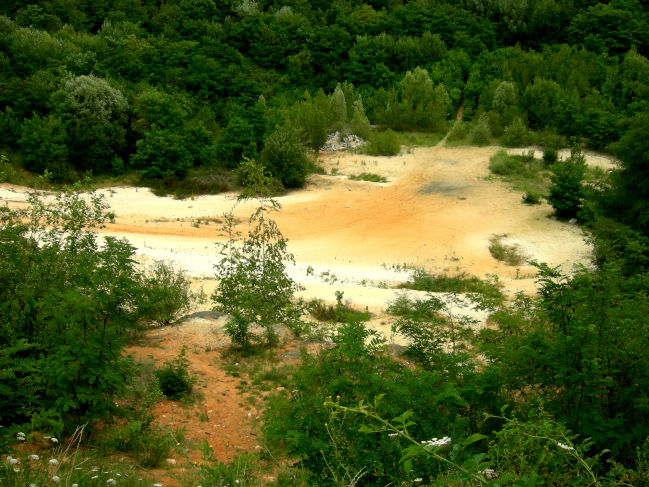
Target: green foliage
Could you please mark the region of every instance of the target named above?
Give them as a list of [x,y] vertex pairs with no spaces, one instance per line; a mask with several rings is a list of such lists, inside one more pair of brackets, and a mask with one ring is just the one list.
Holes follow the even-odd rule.
[[513,266],[519,266],[525,262],[528,258],[524,251],[521,250],[519,244],[507,244],[502,241],[507,235],[495,235],[490,238],[489,252],[494,259],[504,262],[508,265]]
[[297,188],[301,187],[305,184],[308,167],[308,162],[306,158],[305,148],[300,141],[296,130],[290,127],[278,127],[276,131],[270,134],[266,140],[264,148],[261,153],[259,158],[260,162],[269,171],[272,176],[281,181],[283,185],[289,188]]
[[47,171],[51,174],[53,179],[59,181],[65,178],[67,174],[67,167],[66,167],[68,151],[67,145],[68,135],[62,120],[54,116],[42,117],[36,115],[31,119],[27,120],[24,125],[19,143],[24,152],[23,161],[28,169],[40,173]]
[[513,122],[505,128],[504,132],[501,138],[502,144],[506,147],[519,147],[527,145],[527,130],[523,121],[519,118],[515,118]]
[[582,155],[581,150],[578,146],[573,146],[570,158],[556,163],[551,167],[554,173],[551,177],[552,183],[549,189],[548,201],[555,210],[556,215],[567,218],[576,216],[582,205],[582,201],[585,195],[582,182],[584,178],[586,165],[584,156]]
[[23,423],[32,415],[34,421],[58,433],[63,429],[70,431],[75,425],[102,420],[111,417],[115,408],[114,399],[125,394],[132,366],[131,359],[122,354],[128,330],[136,329],[141,288],[133,257],[135,249],[124,240],[106,236],[101,247],[96,240],[96,229],[104,224],[108,207],[102,197],[90,192],[87,196],[68,189],[46,201],[35,195],[29,197],[29,208],[0,212],[0,279],[4,284],[0,289],[0,348],[8,350],[3,356],[7,370],[14,370],[9,380],[10,390],[2,391],[15,399],[15,394],[30,393],[19,405],[14,403],[11,409],[3,409],[2,422]]
[[487,145],[491,143],[492,137],[491,129],[489,123],[489,119],[487,115],[483,114],[479,119],[477,123],[472,127],[469,133],[469,138],[472,144],[479,146],[483,146]]
[[641,444],[649,432],[649,426],[637,405],[645,401],[648,376],[642,340],[646,330],[644,315],[647,304],[644,293],[628,292],[645,288],[647,282],[640,276],[627,278],[613,265],[605,265],[597,272],[580,271],[570,279],[557,269],[538,263],[541,288],[539,300],[533,300],[519,293],[512,309],[502,309],[491,316],[499,330],[481,330],[482,351],[492,363],[492,371],[500,376],[513,395],[523,391],[533,381],[536,392],[530,396],[531,405],[543,401],[545,409],[582,437],[591,438],[599,449],[610,448],[620,459],[629,457],[634,445]]
[[302,301],[292,302],[293,294],[303,289],[287,275],[284,262],[294,262],[293,256],[287,249],[288,240],[281,233],[275,221],[269,217],[272,212],[281,210],[280,204],[267,196],[272,180],[262,166],[252,161],[245,161],[244,166],[247,176],[245,184],[249,189],[239,198],[244,200],[256,198],[259,206],[249,219],[248,237],[242,238],[236,230],[232,213],[225,215],[223,230],[228,241],[221,246],[222,259],[214,268],[219,283],[212,296],[215,310],[232,315],[234,319],[227,328],[234,344],[245,349],[252,341],[251,327],[256,326],[264,329],[267,343],[274,346],[277,341],[276,326],[281,323],[299,334],[302,327],[300,321],[304,306]]
[[160,129],[154,124],[146,133],[145,137],[137,142],[137,153],[131,157],[131,163],[134,168],[142,170],[142,175],[146,178],[169,178],[173,176],[182,179],[186,176],[193,163],[193,159],[185,144],[185,138],[181,135],[164,129]]
[[541,204],[544,197],[543,193],[537,190],[532,189],[528,189],[522,197],[523,202],[530,205],[534,205]]
[[190,393],[196,380],[188,371],[189,361],[186,357],[186,347],[183,347],[177,357],[170,362],[165,362],[163,366],[155,371],[155,375],[158,381],[161,392],[168,398],[172,400],[178,400]]
[[433,275],[422,268],[416,268],[412,274],[412,280],[399,286],[405,289],[411,289],[420,291],[433,292],[468,293],[479,295],[484,299],[498,304],[503,302],[505,298],[497,283],[487,280],[482,280],[477,277],[468,275],[464,273],[460,273],[456,275],[449,275],[445,274]]
[[368,145],[364,147],[367,154],[378,156],[378,155],[389,156],[398,155],[401,149],[401,142],[398,134],[390,129],[389,129],[384,132],[373,132],[370,137]]
[[222,131],[218,140],[216,148],[218,157],[229,167],[235,167],[241,162],[244,157],[254,158],[257,154],[257,150],[253,126],[245,120],[239,117],[233,117]]
[[448,136],[447,141],[454,142],[464,140],[468,136],[468,132],[466,123],[461,121],[457,121],[453,126]]
[[546,166],[551,166],[557,162],[558,160],[558,153],[556,149],[551,147],[545,147],[543,153],[543,161]]
[[377,183],[382,182],[387,182],[386,178],[376,174],[368,173],[362,173],[358,176],[352,175],[348,176],[350,180],[361,181],[373,182]]
[[188,311],[200,297],[200,293],[191,292],[191,282],[184,271],[175,267],[172,263],[166,263],[162,261],[157,261],[146,269],[142,284],[143,288],[143,299],[140,305],[141,320],[150,325],[161,326],[168,326],[175,323]]

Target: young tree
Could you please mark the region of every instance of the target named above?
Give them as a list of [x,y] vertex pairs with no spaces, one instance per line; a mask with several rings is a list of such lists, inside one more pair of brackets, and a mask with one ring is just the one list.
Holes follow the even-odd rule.
[[288,126],[278,127],[266,140],[266,144],[260,155],[260,163],[270,171],[271,175],[280,180],[286,187],[293,188],[298,188],[303,186],[305,182],[308,170],[305,149],[299,139],[297,130]]
[[146,133],[145,138],[137,141],[137,152],[131,158],[131,164],[136,168],[141,169],[144,177],[149,178],[168,178],[174,176],[183,179],[193,164],[192,154],[187,150],[185,138],[181,135],[158,127],[154,125]]
[[552,184],[549,189],[550,193],[548,200],[554,209],[557,216],[569,218],[576,216],[581,206],[584,195],[584,189],[582,184],[586,167],[585,159],[579,146],[574,145],[569,159],[557,162],[551,167],[554,173],[551,177]]
[[294,262],[294,258],[287,248],[288,241],[281,233],[275,221],[269,217],[270,213],[281,210],[281,205],[268,196],[272,181],[262,165],[249,160],[242,164],[247,189],[239,198],[239,202],[254,198],[260,204],[249,220],[249,231],[247,237],[242,239],[235,227],[233,214],[226,215],[225,234],[229,239],[221,247],[222,260],[215,266],[215,274],[219,283],[212,296],[214,310],[232,315],[232,319],[227,328],[233,342],[242,347],[247,347],[255,337],[251,332],[254,325],[265,330],[265,342],[273,347],[278,341],[276,326],[282,323],[298,334],[302,328],[300,318],[304,311],[303,301],[293,302],[294,293],[304,289],[286,274],[286,262]]

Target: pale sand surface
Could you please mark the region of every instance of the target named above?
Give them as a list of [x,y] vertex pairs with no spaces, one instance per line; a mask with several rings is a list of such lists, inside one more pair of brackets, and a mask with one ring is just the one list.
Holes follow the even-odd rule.
[[[455,272],[459,270],[481,277],[487,274],[497,275],[511,297],[516,291],[535,292],[533,268],[525,265],[519,269],[525,279],[515,279],[516,269],[494,260],[487,249],[491,235],[507,235],[507,241],[518,243],[531,258],[570,271],[575,264],[589,265],[590,250],[579,227],[550,219],[552,208],[546,204],[531,206],[522,204],[521,195],[500,182],[487,180],[489,158],[499,148],[437,147],[418,149],[392,158],[343,153],[325,154],[320,161],[328,173],[335,167],[341,176],[311,175],[305,188],[278,199],[284,210],[275,216],[280,229],[289,240],[289,250],[295,255],[296,265],[288,265],[289,274],[307,288],[302,294],[305,298],[319,297],[333,302],[335,290],[341,290],[359,306],[367,306],[379,313],[398,291],[383,287],[408,279],[408,273],[394,268],[397,264],[421,265],[438,272]],[[145,188],[118,187],[102,190],[116,215],[116,224],[109,224],[101,234],[127,238],[137,248],[142,260],[167,259],[175,261],[194,277],[204,281],[206,289],[214,286],[212,267],[218,259],[219,224],[213,221],[194,229],[191,219],[217,218],[234,207],[237,195],[226,194],[183,200],[157,197]],[[0,197],[10,207],[26,199],[25,188],[1,184]],[[347,179],[347,174],[376,173],[387,178],[387,183],[358,182]],[[234,212],[242,221],[241,230],[254,207],[254,201],[236,205]],[[587,154],[587,163],[608,168],[613,164],[601,155]],[[487,315],[480,314],[475,317],[483,320]],[[307,276],[309,266],[314,272]]]

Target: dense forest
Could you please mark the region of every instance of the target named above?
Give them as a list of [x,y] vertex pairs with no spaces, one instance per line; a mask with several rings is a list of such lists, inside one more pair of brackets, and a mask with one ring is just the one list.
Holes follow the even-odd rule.
[[[540,294],[506,301],[496,286],[478,279],[459,281],[415,271],[408,288],[447,294],[490,312],[492,326],[476,331],[436,295],[389,303],[395,329],[409,339],[408,364],[381,352],[383,344],[340,299],[327,319],[339,326],[330,349],[283,374],[259,376],[259,382],[274,380],[293,393],[269,397],[262,421],[266,453],[227,464],[217,463],[205,445],[205,462],[184,485],[251,485],[262,481],[240,465],[289,458],[292,469],[276,482],[285,486],[490,485],[649,485],[649,3],[638,0],[416,0],[335,1],[175,0],[3,0],[0,11],[0,181],[63,185],[104,176],[176,193],[216,193],[234,187],[252,189],[242,195],[262,202],[241,250],[231,252],[217,271],[220,285],[211,298],[215,308],[235,317],[229,327],[235,364],[269,353],[278,342],[273,327],[282,322],[298,337],[310,334],[301,317],[323,305],[291,299],[298,286],[283,275],[287,241],[269,216],[276,207],[268,195],[304,185],[309,172],[318,171],[316,154],[334,131],[356,135],[369,142],[369,154],[395,155],[403,132],[446,133],[471,145],[542,146],[552,181],[548,198],[559,219],[577,218],[593,245],[593,266],[570,273],[537,262]],[[142,271],[134,262],[135,249],[122,239],[96,243],[97,230],[113,218],[105,201],[77,182],[46,205],[33,194],[30,209],[0,208],[0,447],[2,483],[17,486],[62,482],[73,487],[107,484],[77,473],[71,460],[52,474],[56,459],[27,475],[28,456],[23,443],[42,444],[40,432],[79,445],[79,427],[86,427],[84,445],[104,460],[115,452],[126,453],[142,468],[157,467],[183,442],[154,427],[150,409],[162,396],[179,399],[193,387],[184,354],[159,368],[149,383],[124,349],[135,331],[172,323],[198,299],[183,272],[164,265]],[[584,184],[583,148],[614,154],[620,166],[596,183]],[[492,172],[506,175],[524,160],[493,159]],[[266,329],[262,339],[249,333],[252,322]],[[556,149],[572,147],[571,157],[557,160]],[[120,483],[143,485],[126,475]],[[129,405],[117,409],[115,397]]]

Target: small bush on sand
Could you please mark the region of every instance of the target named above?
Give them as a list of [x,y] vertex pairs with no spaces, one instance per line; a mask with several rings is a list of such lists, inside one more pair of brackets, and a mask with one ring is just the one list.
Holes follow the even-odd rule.
[[518,244],[506,244],[502,242],[506,235],[493,235],[490,240],[489,250],[492,256],[497,260],[504,262],[508,265],[513,266],[518,266],[524,263],[529,257],[520,247]]
[[488,116],[484,114],[480,116],[480,117],[476,125],[471,129],[470,134],[470,140],[472,144],[479,146],[485,146],[489,144],[492,139],[492,135],[491,130],[489,124]]
[[543,153],[543,161],[546,166],[550,166],[554,164],[558,161],[558,152],[555,148],[549,147],[545,147]]
[[201,294],[192,292],[190,281],[184,270],[176,268],[172,263],[166,263],[162,261],[157,261],[146,269],[143,281],[144,293],[144,302],[141,307],[142,319],[146,324],[158,326],[167,326],[174,323],[189,311],[196,301],[201,299]]
[[537,190],[533,189],[528,189],[523,196],[522,199],[524,203],[532,205],[536,205],[541,204],[543,197],[543,193]]
[[468,132],[466,123],[461,121],[457,121],[459,122],[455,123],[448,136],[447,141],[451,142],[463,140],[467,138]]
[[506,147],[521,147],[527,144],[527,129],[522,119],[517,117],[517,118],[513,120],[511,124],[506,127],[502,136],[501,139],[502,144]]
[[370,155],[393,156],[399,154],[401,147],[400,139],[397,133],[390,129],[389,129],[384,132],[374,132],[370,138],[369,144],[365,146],[365,152]]
[[158,380],[161,392],[167,397],[172,400],[177,400],[191,392],[193,385],[196,381],[190,374],[188,369],[189,365],[189,361],[186,357],[186,347],[183,347],[179,355],[170,362],[165,362],[162,368],[155,371],[155,375]]
[[350,316],[359,321],[368,321],[370,317],[369,311],[359,311],[353,308],[349,300],[342,302],[343,292],[337,291],[336,293],[337,305],[327,304],[323,299],[313,299],[309,304],[308,308],[311,315],[316,319],[323,322],[344,322]]
[[376,174],[368,173],[363,173],[357,176],[353,175],[348,176],[350,180],[359,181],[375,182],[376,183],[383,182],[387,182],[386,178]]

